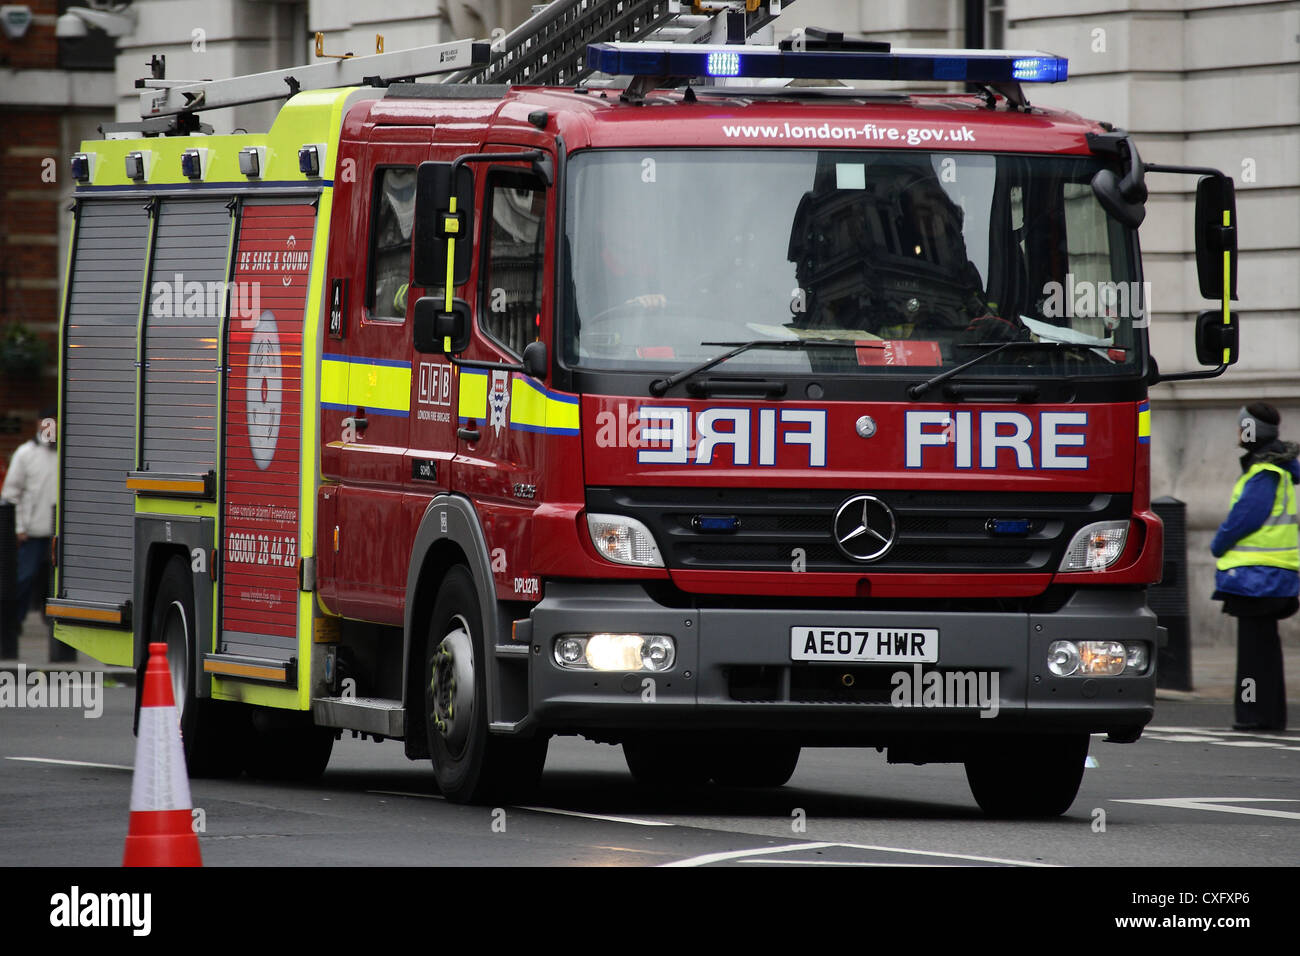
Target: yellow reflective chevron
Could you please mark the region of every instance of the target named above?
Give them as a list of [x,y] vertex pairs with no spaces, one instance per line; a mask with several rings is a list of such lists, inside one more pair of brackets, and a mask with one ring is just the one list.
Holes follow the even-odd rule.
[[328,354],[324,354],[321,365],[321,403],[325,407],[350,411],[359,407],[371,412],[401,416],[410,415],[411,368],[408,362]]
[[513,380],[511,390],[510,425],[513,429],[559,435],[579,435],[579,403],[577,397],[548,390],[525,377],[517,376]]
[[1149,401],[1143,401],[1138,406],[1138,437],[1139,443],[1148,444],[1150,440],[1150,406]]
[[1238,479],[1233,491],[1230,507],[1238,503],[1247,482],[1262,471],[1273,471],[1279,475],[1274,504],[1269,516],[1260,528],[1241,539],[1217,561],[1218,571],[1243,566],[1268,566],[1300,571],[1300,528],[1297,524],[1297,510],[1295,489],[1289,472],[1275,464],[1257,463]]

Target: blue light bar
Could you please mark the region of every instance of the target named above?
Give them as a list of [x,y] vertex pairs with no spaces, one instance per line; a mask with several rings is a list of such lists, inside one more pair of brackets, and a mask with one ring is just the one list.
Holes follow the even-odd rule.
[[607,42],[587,46],[587,67],[608,75],[640,75],[674,77],[728,77],[911,81],[950,81],[984,83],[1066,81],[1068,74],[1068,59],[1034,51],[899,49],[889,52],[831,51],[820,50],[786,51],[773,46],[754,46]]

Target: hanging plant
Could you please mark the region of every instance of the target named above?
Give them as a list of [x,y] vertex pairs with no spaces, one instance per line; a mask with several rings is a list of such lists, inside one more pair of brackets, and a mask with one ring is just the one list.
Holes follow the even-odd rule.
[[0,370],[7,374],[18,376],[36,376],[41,372],[47,362],[49,349],[45,341],[21,322],[13,322],[6,325],[0,337]]

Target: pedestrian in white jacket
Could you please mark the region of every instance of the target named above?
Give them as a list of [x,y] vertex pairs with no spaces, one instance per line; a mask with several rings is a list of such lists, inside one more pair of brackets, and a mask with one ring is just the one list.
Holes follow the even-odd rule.
[[53,526],[53,513],[58,485],[57,427],[53,410],[42,413],[36,437],[21,445],[14,453],[0,494],[0,498],[15,505],[17,541],[17,599],[13,606],[15,628],[20,629],[31,603],[33,587],[48,567]]

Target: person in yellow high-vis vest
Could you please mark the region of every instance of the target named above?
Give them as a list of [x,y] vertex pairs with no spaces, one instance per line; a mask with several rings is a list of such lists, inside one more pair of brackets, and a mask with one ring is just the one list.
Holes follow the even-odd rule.
[[1237,675],[1235,693],[1234,730],[1284,730],[1286,725],[1285,679],[1277,621],[1292,616],[1300,607],[1300,528],[1297,524],[1297,484],[1300,480],[1299,444],[1279,440],[1280,415],[1272,405],[1256,401],[1238,411],[1239,444],[1247,451],[1241,458],[1242,474],[1233,488],[1229,512],[1210,545],[1217,560],[1216,589],[1213,598],[1224,602],[1223,611],[1238,618]]

